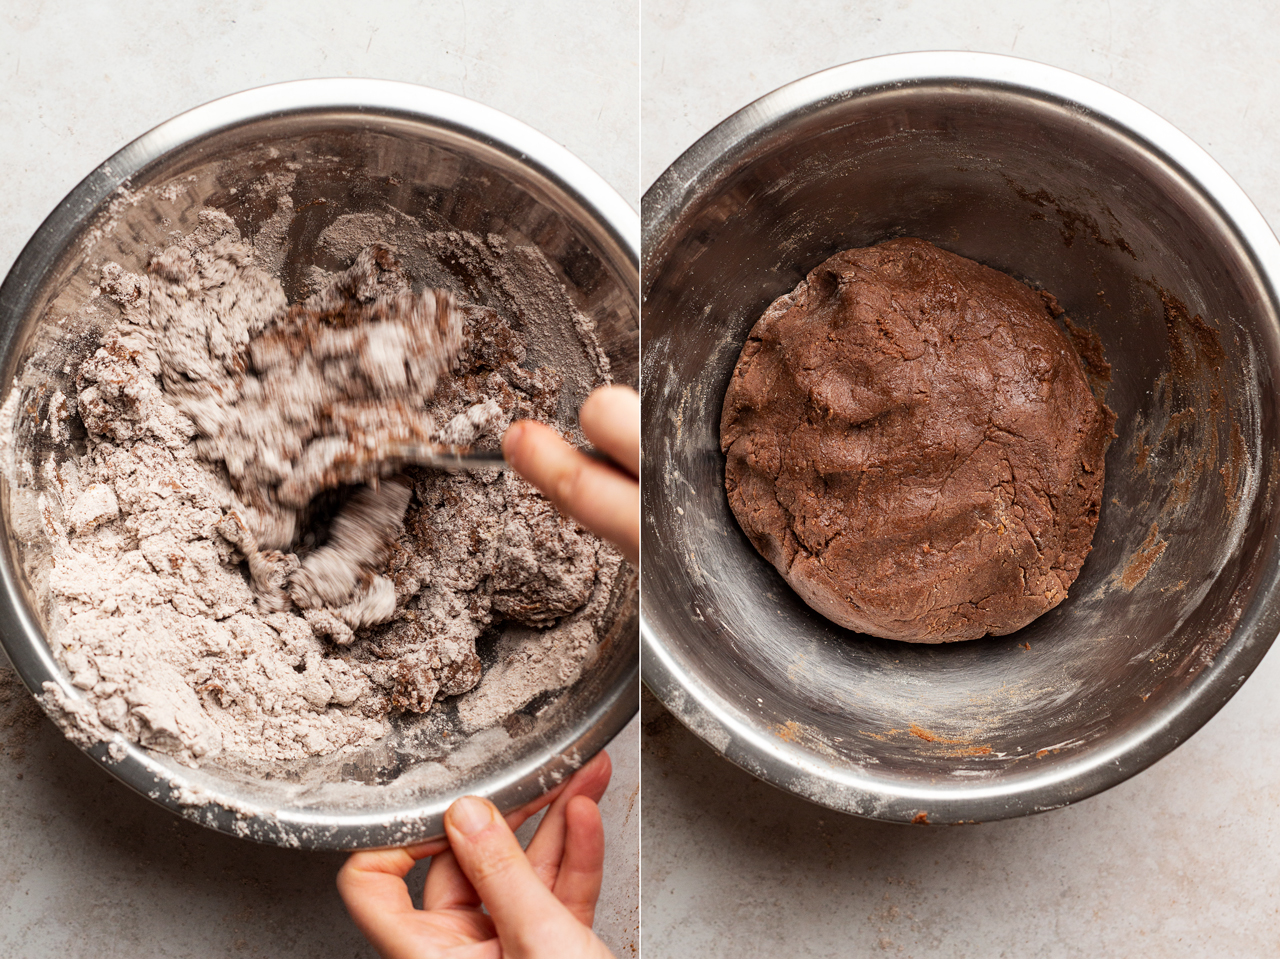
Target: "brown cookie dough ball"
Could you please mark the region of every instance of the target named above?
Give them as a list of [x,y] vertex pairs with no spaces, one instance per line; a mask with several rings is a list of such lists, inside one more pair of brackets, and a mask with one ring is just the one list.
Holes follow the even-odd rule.
[[914,238],[836,254],[812,272],[793,292],[776,300],[752,329],[725,396],[721,426],[729,503],[748,538],[810,606],[844,627],[887,638],[933,643],[1012,633],[1062,601],[1091,548],[1102,496],[1104,457],[1115,416],[1092,394],[1080,360],[1049,311],[1052,301],[1004,274]]

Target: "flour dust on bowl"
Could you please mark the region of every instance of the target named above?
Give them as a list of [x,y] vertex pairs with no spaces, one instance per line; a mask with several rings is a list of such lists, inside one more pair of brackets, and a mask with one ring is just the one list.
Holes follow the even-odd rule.
[[[643,436],[649,455],[644,464],[642,670],[646,682],[690,729],[751,774],[833,809],[897,822],[950,823],[1014,817],[1078,801],[1133,776],[1197,731],[1245,681],[1277,633],[1277,408],[1273,382],[1280,367],[1280,245],[1242,191],[1204,151],[1153,113],[1106,87],[1054,68],[994,55],[921,52],[855,62],[787,85],[729,118],[688,149],[647,192],[643,206]],[[899,237],[918,237],[1056,295],[1083,354],[1100,349],[1113,370],[1104,397],[1117,416],[1094,546],[1064,602],[1014,634],[930,647],[882,640],[841,629],[806,606],[747,540],[728,509],[719,432],[722,400],[747,333],[770,303],[834,253]]]
[[[324,79],[283,84],[234,95],[179,116],[133,142],[83,181],[39,228],[0,289],[0,333],[7,390],[0,635],[14,668],[70,737],[123,782],[183,816],[237,836],[303,848],[390,846],[440,835],[443,812],[459,794],[482,794],[507,810],[543,794],[605,745],[636,712],[637,575],[614,551],[563,519],[509,471],[455,474],[414,469],[373,489],[345,486],[298,496],[298,510],[272,528],[235,478],[272,465],[234,415],[213,459],[197,395],[253,396],[269,379],[266,348],[291,332],[332,347],[327,369],[379,376],[380,351],[349,346],[375,336],[405,339],[415,322],[450,351],[451,372],[405,359],[404,374],[424,389],[401,411],[421,439],[493,449],[510,418],[533,415],[577,436],[576,410],[595,384],[638,382],[638,219],[610,187],[560,147],[516,121],[467,100],[406,84]],[[341,539],[345,511],[367,507],[391,521],[388,542],[358,577],[361,600],[303,598],[297,569]],[[389,422],[385,409],[350,404],[350,382],[331,383],[350,422]]]

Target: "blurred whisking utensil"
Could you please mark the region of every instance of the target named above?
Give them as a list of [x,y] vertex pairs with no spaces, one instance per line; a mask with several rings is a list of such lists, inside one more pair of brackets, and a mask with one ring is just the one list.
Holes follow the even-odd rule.
[[[508,468],[500,450],[475,450],[465,447],[442,444],[403,442],[388,444],[383,450],[386,459],[406,465],[415,465],[428,468],[450,470],[479,470]],[[600,463],[612,464],[612,459],[597,449],[575,447],[578,452]]]

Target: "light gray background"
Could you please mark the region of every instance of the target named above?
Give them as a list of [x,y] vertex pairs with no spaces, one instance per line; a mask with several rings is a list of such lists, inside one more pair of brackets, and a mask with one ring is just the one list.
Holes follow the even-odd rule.
[[[473,98],[522,120],[567,147],[600,173],[634,206],[638,205],[638,4],[634,0],[528,3],[491,1],[354,3],[335,0],[272,3],[244,0],[183,4],[138,0],[0,0],[0,276],[7,270],[39,223],[84,175],[133,138],[181,111],[243,88],[302,77],[363,76],[412,81]],[[29,704],[7,667],[0,664],[0,956],[39,959],[186,957],[373,957],[335,894],[333,878],[344,857],[260,847],[194,827],[127,791],[72,747]],[[607,880],[596,928],[618,955],[633,955],[637,937],[638,727],[634,721],[610,747],[616,772],[602,806],[607,831]]]
[[[893,826],[844,817],[774,790],[718,758],[649,697],[644,702],[642,926],[645,958],[896,956],[936,959],[1275,956],[1280,948],[1280,749],[1275,736],[1280,710],[1280,651],[1273,651],[1232,702],[1188,743],[1135,779],[1074,807],[1016,821],[948,829]],[[1274,226],[1280,223],[1280,186],[1273,172],[1280,147],[1280,13],[1266,3],[980,0],[807,0],[803,3],[644,0],[642,12],[642,181],[646,186],[703,133],[748,102],[795,78],[850,60],[908,50],[955,49],[1009,53],[1063,67],[1107,84],[1152,108],[1199,142],[1235,177]]]

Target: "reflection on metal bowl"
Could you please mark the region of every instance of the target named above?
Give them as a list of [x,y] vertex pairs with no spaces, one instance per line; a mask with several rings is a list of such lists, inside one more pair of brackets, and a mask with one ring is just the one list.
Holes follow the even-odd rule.
[[[884,57],[835,68],[785,86],[724,121],[681,156],[647,192],[643,206],[643,399],[644,473],[642,669],[646,682],[684,723],[724,755],[761,779],[837,810],[900,822],[968,822],[1017,816],[1065,805],[1112,786],[1157,760],[1208,720],[1251,673],[1277,633],[1277,433],[1280,429],[1273,379],[1280,366],[1280,244],[1236,184],[1196,145],[1151,112],[1112,90],[1058,69],[991,54],[925,53]],[[770,302],[832,253],[898,236],[919,236],[1054,293],[1073,323],[1097,336],[1114,373],[1105,399],[1118,415],[1095,546],[1065,602],[1016,634],[940,646],[909,645],[849,633],[809,609],[747,541],[727,507],[718,437],[721,400],[748,330]]]

